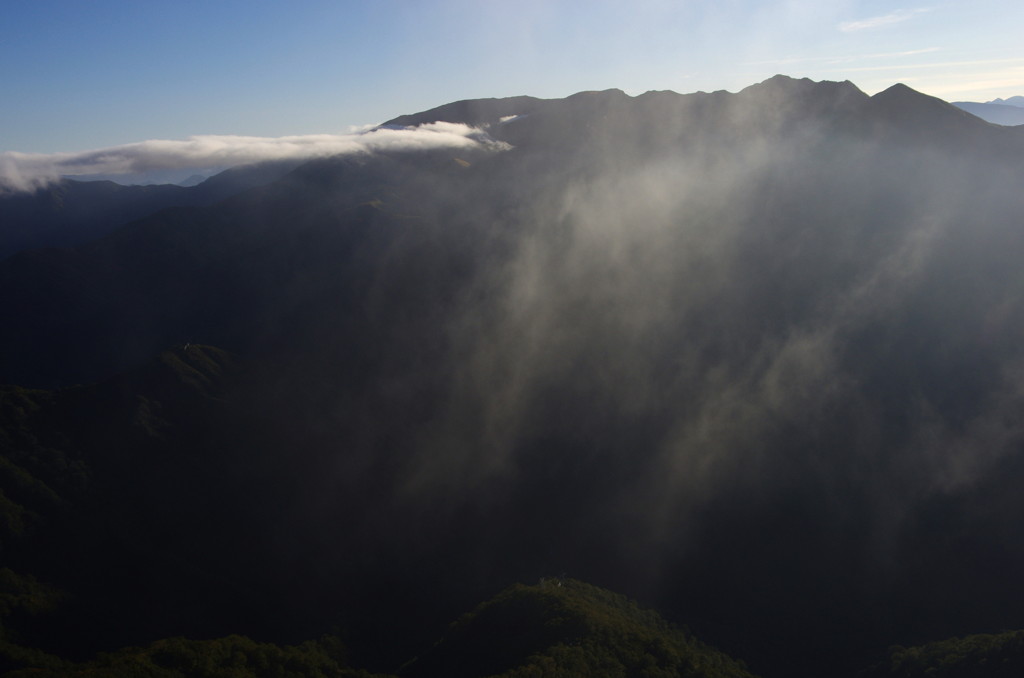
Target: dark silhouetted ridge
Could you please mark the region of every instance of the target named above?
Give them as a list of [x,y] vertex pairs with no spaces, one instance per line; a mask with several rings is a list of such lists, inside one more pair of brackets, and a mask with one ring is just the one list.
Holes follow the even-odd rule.
[[952,104],[917,91],[899,82],[871,98],[869,110],[880,133],[891,135],[894,142],[916,145],[931,144],[956,152],[964,152],[970,148],[975,153],[987,153],[993,161],[1007,162],[1019,167],[1020,154],[1024,152],[1024,128],[1004,127],[992,124]]
[[385,125],[406,126],[416,126],[439,121],[478,126],[495,123],[505,116],[526,114],[545,104],[544,100],[528,96],[515,96],[517,97],[462,100],[417,113],[399,116],[384,123]]
[[901,83],[898,83],[871,97],[873,108],[877,113],[891,120],[913,121],[914,126],[920,129],[959,129],[961,133],[987,124],[955,106],[935,97],[921,93]]

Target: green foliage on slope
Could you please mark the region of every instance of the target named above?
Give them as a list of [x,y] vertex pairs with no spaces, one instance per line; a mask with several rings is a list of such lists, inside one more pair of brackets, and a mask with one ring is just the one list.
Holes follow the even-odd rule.
[[979,634],[929,643],[921,646],[906,648],[898,646],[891,648],[888,660],[864,673],[862,678],[1015,678],[1024,675],[1024,631],[1013,631],[999,634]]
[[666,623],[655,611],[642,609],[624,596],[572,579],[551,579],[534,586],[515,585],[461,618],[435,647],[403,668],[403,673],[413,677],[482,678],[487,675],[508,678],[532,678],[544,676],[631,676],[647,678],[681,676],[708,678],[741,678],[750,676],[744,665]]
[[[551,579],[534,586],[514,585],[452,624],[447,634],[425,654],[407,663],[399,673],[409,677],[442,676],[449,678],[588,676],[726,678],[752,678],[744,665],[668,624],[655,611],[643,609],[625,597],[573,579]],[[14,678],[98,677],[111,678],[370,678],[375,674],[349,667],[348,652],[339,639],[329,635],[291,647],[257,642],[239,634],[212,640],[191,640],[175,637],[100,654],[90,661],[75,663],[39,651],[3,642],[6,655],[18,661],[18,669],[6,674]]]

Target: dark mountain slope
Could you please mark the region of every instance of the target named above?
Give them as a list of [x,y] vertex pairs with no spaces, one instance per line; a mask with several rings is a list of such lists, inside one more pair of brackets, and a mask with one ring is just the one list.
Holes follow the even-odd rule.
[[[146,482],[107,506],[112,515],[152,496],[137,523],[122,519],[110,542],[146,533],[146,553],[117,571],[148,606],[169,610],[149,632],[170,635],[197,618],[216,636],[230,631],[290,641],[340,623],[377,667],[436,637],[435,628],[503,584],[561,571],[608,584],[691,625],[698,634],[770,675],[817,676],[822,666],[852,669],[896,638],[946,637],[974,629],[1024,627],[1021,426],[1024,306],[1021,137],[904,88],[869,99],[848,85],[776,78],[737,94],[584,92],[501,123],[520,106],[456,107],[444,115],[498,115],[487,130],[515,145],[505,152],[388,154],[311,162],[265,187],[210,206],[168,210],[70,251],[25,252],[0,263],[2,379],[33,387],[99,381],[140,366],[166,346],[209,342],[241,355],[247,367],[216,414],[195,438],[200,455],[113,455],[96,449],[96,459],[124,459]],[[134,632],[138,609],[127,603],[104,631],[107,644]]]
[[0,196],[0,260],[22,250],[43,247],[72,246],[98,237],[131,220],[147,216],[161,207],[180,203],[186,200],[187,190],[179,186],[167,185],[128,187],[107,181],[85,182],[64,179],[34,192]]
[[[343,184],[362,167],[358,160],[319,165],[265,190],[203,210],[185,207],[167,211],[76,250],[24,252],[3,263],[1,276],[9,293],[8,316],[12,321],[2,340],[9,348],[32,344],[45,365],[33,366],[27,351],[24,360],[4,363],[3,381],[44,385],[93,380],[137,363],[162,346],[200,340],[239,349],[267,335],[266,342],[290,331],[287,314],[296,310],[289,305],[296,294],[281,286],[304,284],[301,277],[312,261],[320,271],[342,265],[348,248],[367,236],[372,239],[371,222],[399,219],[375,207],[375,200],[389,197],[389,185],[402,185],[401,161],[377,160],[379,167]],[[327,240],[313,244],[303,239],[303,232],[326,226],[325,217],[338,226],[316,233]],[[313,173],[327,167],[325,179],[310,179]],[[33,308],[49,309],[44,314],[34,313]],[[32,323],[14,321],[35,317]]]
[[1020,157],[1022,130],[992,125],[955,106],[934,97],[923,95],[902,84],[897,84],[871,97],[873,106],[881,118],[899,129],[899,137],[892,140],[897,143],[912,144],[938,145],[950,150],[989,156],[1014,162]]
[[[214,599],[232,595],[230,588],[212,595],[209,584],[222,587],[237,540],[245,530],[240,525],[227,532],[220,530],[248,491],[245,483],[258,473],[259,454],[245,446],[246,417],[225,399],[239,372],[232,357],[217,349],[192,345],[165,352],[150,364],[100,384],[49,392],[5,387],[0,404],[0,461],[5,471],[0,489],[5,499],[4,564],[10,580],[6,593],[33,589],[40,582],[39,606],[4,606],[4,640],[74,654],[102,643],[139,641],[161,635],[159,630],[179,628],[184,618],[198,631],[194,615]],[[155,577],[163,582],[160,591],[148,591]],[[209,611],[202,616],[216,628],[216,614]],[[230,605],[247,606],[240,598]]]
[[78,181],[65,179],[30,193],[0,194],[0,260],[23,250],[47,247],[72,247],[103,236],[131,221],[142,218],[168,207],[212,204],[247,189],[267,184],[294,168],[299,163],[289,161],[267,163],[230,169],[191,187],[169,185],[125,186],[109,181]]

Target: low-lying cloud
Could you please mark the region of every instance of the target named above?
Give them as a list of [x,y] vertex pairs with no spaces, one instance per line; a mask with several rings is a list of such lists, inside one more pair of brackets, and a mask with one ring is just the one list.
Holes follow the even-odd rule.
[[381,151],[431,150],[441,148],[499,150],[507,149],[509,145],[494,140],[481,130],[462,124],[435,122],[416,127],[400,128],[376,127],[364,132],[342,135],[323,134],[276,137],[261,137],[226,135],[200,135],[181,140],[152,140],[74,153],[37,154],[16,152],[0,152],[0,193],[34,190],[66,176],[119,175],[130,176],[159,170],[196,169],[233,166],[264,161],[311,158]]

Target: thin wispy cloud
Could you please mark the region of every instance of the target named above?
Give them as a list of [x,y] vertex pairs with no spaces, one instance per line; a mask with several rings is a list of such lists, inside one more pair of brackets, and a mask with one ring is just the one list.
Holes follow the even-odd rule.
[[217,135],[194,136],[183,140],[153,140],[75,153],[34,154],[15,152],[0,152],[0,193],[33,190],[66,176],[111,175],[129,175],[160,170],[223,167],[273,160],[299,159],[382,151],[477,148],[501,150],[509,146],[492,139],[479,129],[455,123],[436,122],[413,128],[373,128],[368,131],[343,135],[326,134],[276,137]]
[[903,22],[908,20],[917,15],[930,11],[930,8],[917,8],[909,10],[899,10],[886,14],[855,21],[843,22],[839,24],[839,30],[848,33],[875,29]]

